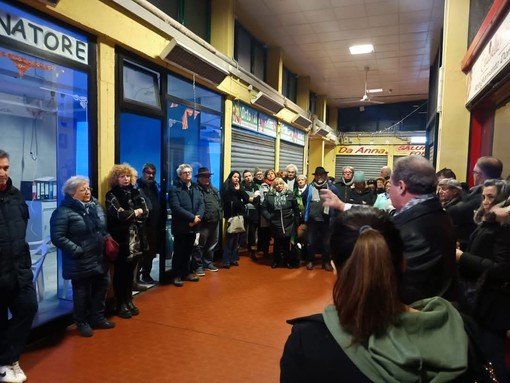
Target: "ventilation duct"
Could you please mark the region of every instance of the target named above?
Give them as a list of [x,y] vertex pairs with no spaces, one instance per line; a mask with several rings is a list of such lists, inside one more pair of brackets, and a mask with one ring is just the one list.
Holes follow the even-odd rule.
[[255,97],[251,102],[252,104],[260,107],[274,114],[276,114],[284,108],[283,104],[281,104],[271,98],[265,94],[261,91],[259,91]]
[[37,0],[41,3],[52,6],[53,7],[54,7],[58,4],[60,0]]
[[325,137],[330,133],[332,132],[331,128],[317,118],[314,118],[313,125],[313,133],[316,135],[321,135],[319,136]]
[[299,127],[304,129],[307,130],[310,126],[312,123],[312,121],[307,118],[306,118],[301,115],[297,115],[292,121],[292,123]]
[[210,60],[206,59],[202,54],[194,51],[187,46],[186,47],[179,43],[176,39],[173,39],[161,53],[160,57],[167,62],[180,67],[218,86],[227,76],[228,72],[222,68],[216,65]]

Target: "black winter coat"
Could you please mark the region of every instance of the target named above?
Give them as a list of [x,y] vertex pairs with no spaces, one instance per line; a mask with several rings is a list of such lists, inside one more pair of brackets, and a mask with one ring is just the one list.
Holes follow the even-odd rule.
[[[143,225],[149,213],[146,203],[140,192],[131,185],[122,189],[119,185],[114,187],[106,193],[106,210],[108,231],[119,244],[119,256],[129,258],[139,255],[143,250],[147,248],[147,243]],[[140,216],[136,217],[135,212],[139,207],[144,211]]]
[[246,216],[246,211],[245,206],[249,201],[249,195],[240,187],[239,189],[235,189],[229,181],[225,186],[222,192],[222,196],[224,211],[224,217],[227,219],[233,216],[240,215]]
[[471,234],[476,229],[476,225],[474,222],[474,212],[480,207],[482,200],[481,194],[483,189],[482,185],[478,185],[470,189],[469,193],[465,196],[461,202],[447,208],[447,211],[451,218],[458,235],[457,239],[460,243],[461,249],[465,250]]
[[373,206],[377,197],[376,193],[371,189],[367,187],[360,193],[354,188],[350,188],[349,191],[348,201],[344,201],[353,204],[357,204],[367,206]]
[[394,221],[401,234],[403,242],[406,267],[403,277],[402,300],[407,304],[426,298],[440,296],[451,301],[458,300],[457,270],[455,257],[456,241],[454,230],[450,218],[442,207],[438,199],[434,197],[416,205],[394,216]]
[[169,203],[172,213],[172,234],[183,234],[194,233],[196,230],[196,225],[191,227],[190,228],[189,223],[193,222],[196,216],[203,217],[205,208],[202,194],[196,184],[192,183],[189,189],[181,180],[177,178],[169,190]]
[[278,193],[272,188],[266,195],[262,207],[262,214],[266,219],[270,221],[270,228],[275,238],[290,237],[295,234],[296,224],[299,219],[299,211],[296,198],[293,192],[289,190],[286,190],[281,193],[282,202],[281,206],[277,206],[277,199]]
[[458,264],[461,279],[470,282],[474,282],[485,272],[484,281],[479,298],[479,303],[475,310],[474,316],[487,327],[499,330],[510,329],[510,289],[507,284],[510,280],[510,227],[496,223],[482,222],[471,235],[467,249],[461,256]]
[[62,251],[62,271],[64,279],[75,279],[86,278],[106,272],[103,255],[104,249],[104,237],[108,235],[106,228],[106,218],[103,210],[97,200],[93,199],[88,208],[81,202],[67,195],[60,205],[53,213],[50,221],[51,237],[52,243]]
[[159,197],[159,192],[158,187],[155,181],[147,181],[141,178],[137,182],[139,190],[146,203],[147,207],[149,211],[149,214],[145,222],[146,226],[152,228],[159,228],[161,220],[161,216],[162,212]]
[[0,291],[4,292],[16,290],[21,287],[32,283],[33,274],[31,268],[31,259],[28,245],[25,240],[27,224],[29,217],[29,213],[28,208],[23,196],[19,190],[13,186],[10,177],[7,182],[7,186],[6,190],[0,193]]

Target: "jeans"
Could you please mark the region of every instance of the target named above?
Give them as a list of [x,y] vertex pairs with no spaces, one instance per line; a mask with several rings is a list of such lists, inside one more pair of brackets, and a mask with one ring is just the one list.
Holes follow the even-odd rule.
[[104,320],[106,294],[109,283],[109,277],[108,273],[104,273],[85,278],[72,280],[73,296],[73,310],[74,318],[76,323],[81,323],[85,322],[93,324],[98,323]]
[[234,262],[238,260],[237,254],[239,243],[240,237],[242,233],[236,233],[232,234],[227,232],[225,235],[225,240],[223,254],[223,258],[222,260],[224,265],[229,265]]
[[214,222],[202,222],[199,227],[198,232],[200,234],[198,244],[198,246],[194,246],[193,252],[192,263],[193,269],[208,267],[213,265],[214,254],[213,252],[218,243],[219,237],[219,221]]
[[[20,355],[25,345],[31,330],[32,323],[38,309],[38,304],[35,290],[32,284],[28,284],[13,292],[2,292],[0,295],[0,365],[6,365],[11,364],[19,360]],[[8,319],[8,310],[12,315],[11,319]]]

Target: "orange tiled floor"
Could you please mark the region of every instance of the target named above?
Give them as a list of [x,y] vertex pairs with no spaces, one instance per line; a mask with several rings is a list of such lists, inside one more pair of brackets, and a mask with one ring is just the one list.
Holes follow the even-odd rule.
[[308,271],[303,267],[299,269],[271,269],[266,262],[254,263],[246,257],[241,257],[241,266],[205,275],[198,283],[188,282],[181,288],[168,285],[154,288],[137,296],[135,301],[142,314],[129,320],[113,317],[118,326],[112,330],[97,330],[92,338],[81,338],[73,325],[62,334],[56,334],[44,345],[23,354],[20,362],[28,377],[28,382],[41,383],[69,383],[78,382],[107,383],[144,381],[153,383],[160,382],[192,383],[196,382],[221,383],[269,383],[279,381],[279,359],[291,327],[285,323],[286,319],[318,312],[331,301],[331,290],[334,279],[333,274],[320,269]]

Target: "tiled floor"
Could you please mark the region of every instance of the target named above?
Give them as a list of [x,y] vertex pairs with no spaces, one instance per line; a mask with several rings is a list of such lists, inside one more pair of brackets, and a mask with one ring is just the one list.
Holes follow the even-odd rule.
[[135,301],[142,314],[129,320],[113,317],[118,326],[112,330],[97,330],[92,338],[81,338],[73,326],[59,334],[55,334],[39,344],[30,346],[28,351],[21,356],[21,365],[32,383],[76,382],[109,383],[143,381],[148,382],[269,383],[279,380],[279,360],[290,328],[285,319],[320,312],[331,300],[333,274],[320,269],[308,271],[303,267],[299,269],[271,269],[268,261],[253,262],[246,257],[241,257],[240,266],[205,275],[198,283],[188,282],[181,288],[168,285],[157,287],[136,296]]

